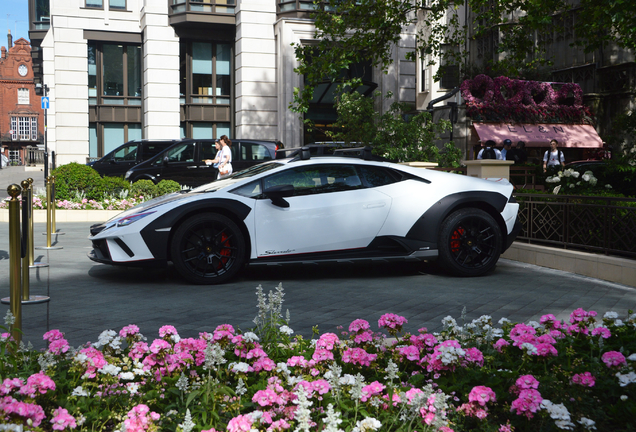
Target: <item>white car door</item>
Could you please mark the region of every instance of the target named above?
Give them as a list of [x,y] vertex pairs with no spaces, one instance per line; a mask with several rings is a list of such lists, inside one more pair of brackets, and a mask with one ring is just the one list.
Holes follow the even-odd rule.
[[258,199],[255,208],[255,221],[256,253],[257,257],[268,257],[320,252],[337,251],[366,247],[376,236],[382,227],[391,208],[391,198],[373,188],[364,188],[353,166],[338,164],[317,164],[284,171],[264,179],[264,190],[272,186],[290,184],[295,187],[295,195],[284,199],[289,203],[289,207],[276,206],[270,199]]

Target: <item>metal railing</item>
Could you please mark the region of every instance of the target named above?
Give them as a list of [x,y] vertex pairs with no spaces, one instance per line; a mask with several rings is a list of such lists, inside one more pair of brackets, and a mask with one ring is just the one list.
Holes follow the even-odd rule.
[[42,165],[44,164],[44,149],[40,149],[36,147],[26,147],[26,158],[25,165],[29,166]]
[[520,193],[514,195],[520,205],[518,218],[523,228],[516,240],[536,244],[541,244],[568,249],[576,249],[636,258],[636,199],[584,196],[529,194]]

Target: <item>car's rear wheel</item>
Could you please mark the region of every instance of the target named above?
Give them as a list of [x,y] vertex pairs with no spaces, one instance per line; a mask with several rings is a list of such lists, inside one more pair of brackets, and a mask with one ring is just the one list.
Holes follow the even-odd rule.
[[171,257],[177,272],[185,279],[192,283],[199,284],[217,284],[226,282],[235,276],[245,262],[246,248],[243,234],[237,224],[227,217],[219,214],[211,213],[206,213],[190,217],[184,221],[175,232],[171,244]]
[[440,264],[449,271],[460,276],[479,276],[492,270],[495,266],[501,253],[502,245],[502,234],[499,226],[492,216],[483,210],[474,208],[466,208],[453,212],[442,223],[438,239],[439,257]]

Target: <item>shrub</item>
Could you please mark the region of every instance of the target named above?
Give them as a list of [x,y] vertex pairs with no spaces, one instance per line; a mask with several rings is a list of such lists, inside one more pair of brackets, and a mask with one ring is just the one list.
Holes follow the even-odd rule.
[[121,177],[111,177],[107,176],[102,178],[99,187],[102,196],[121,196],[123,191],[129,191],[131,186],[129,182],[125,180]]
[[157,187],[151,180],[144,179],[136,181],[132,184],[130,188],[130,192],[132,196],[137,197],[142,196],[147,199],[153,197],[157,195]]
[[173,180],[161,180],[156,186],[156,196],[160,196],[175,192],[178,192],[182,189],[179,183]]
[[101,190],[100,185],[102,180],[100,176],[92,167],[72,162],[61,166],[52,171],[51,175],[55,177],[55,194],[57,199],[71,199],[78,192],[83,193],[87,199],[97,199],[101,198]]

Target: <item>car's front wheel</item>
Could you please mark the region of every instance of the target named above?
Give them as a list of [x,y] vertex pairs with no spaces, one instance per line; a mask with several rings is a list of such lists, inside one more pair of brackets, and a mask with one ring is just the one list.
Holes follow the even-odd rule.
[[226,282],[235,276],[245,262],[246,250],[244,236],[237,224],[227,217],[219,214],[211,213],[206,213],[193,216],[184,221],[175,232],[171,244],[171,257],[177,272],[185,279],[192,283],[199,284],[217,284]]
[[440,264],[450,272],[462,276],[479,276],[492,270],[495,266],[501,253],[502,245],[502,234],[499,226],[492,216],[483,210],[474,208],[464,208],[456,211],[449,215],[443,222],[439,233],[438,244]]

